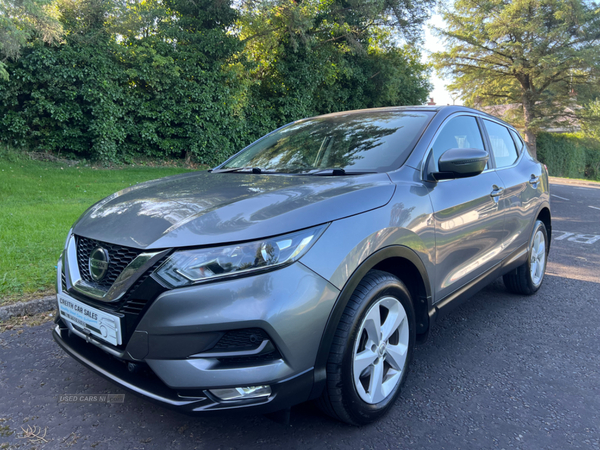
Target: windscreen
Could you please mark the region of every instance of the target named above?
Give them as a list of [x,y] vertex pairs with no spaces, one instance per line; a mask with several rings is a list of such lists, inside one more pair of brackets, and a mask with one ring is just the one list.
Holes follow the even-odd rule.
[[280,129],[255,142],[223,165],[219,169],[250,167],[285,173],[305,173],[322,169],[343,169],[348,172],[383,172],[396,169],[404,163],[433,114],[429,112],[407,111],[381,111],[375,112],[343,113],[298,121]]

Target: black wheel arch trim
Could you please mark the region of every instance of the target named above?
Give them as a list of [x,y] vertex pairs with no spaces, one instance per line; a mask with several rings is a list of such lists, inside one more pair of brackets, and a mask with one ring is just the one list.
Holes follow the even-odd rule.
[[401,245],[392,245],[381,249],[372,254],[357,267],[346,282],[339,295],[329,317],[324,331],[321,340],[315,363],[314,376],[314,383],[310,398],[314,399],[320,396],[325,386],[326,380],[326,366],[330,350],[339,321],[355,289],[366,274],[379,263],[391,258],[402,258],[407,260],[416,267],[422,279],[425,289],[427,305],[427,310],[432,309],[432,298],[431,287],[428,274],[424,264],[416,252],[408,247]]
[[[549,226],[546,226],[547,230],[548,238],[548,251],[550,248],[552,237],[552,211],[549,202],[543,201],[537,210],[536,215],[536,220],[538,220],[543,210],[546,209],[548,210],[549,218],[550,222]],[[530,229],[530,235],[533,231],[533,227],[535,226],[535,222],[533,222]]]

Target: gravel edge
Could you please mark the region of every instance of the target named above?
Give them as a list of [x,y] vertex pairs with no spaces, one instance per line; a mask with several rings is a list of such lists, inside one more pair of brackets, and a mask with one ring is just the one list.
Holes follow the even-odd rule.
[[19,302],[0,307],[0,321],[4,321],[16,316],[27,316],[39,313],[41,312],[52,311],[56,309],[56,295],[52,295],[24,302]]

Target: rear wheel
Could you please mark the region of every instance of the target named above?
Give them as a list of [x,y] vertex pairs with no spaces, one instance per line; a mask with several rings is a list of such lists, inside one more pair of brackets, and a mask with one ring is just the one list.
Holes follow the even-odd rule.
[[510,292],[523,295],[531,295],[539,289],[542,283],[544,278],[548,255],[548,237],[545,225],[542,221],[537,220],[534,227],[528,250],[528,259],[523,265],[505,275],[503,279],[505,285]]
[[321,408],[330,415],[345,422],[356,425],[361,425],[375,421],[391,408],[406,378],[415,340],[415,315],[409,291],[397,277],[383,271],[371,271],[363,279],[354,292],[339,323],[327,364],[327,385],[320,403]]

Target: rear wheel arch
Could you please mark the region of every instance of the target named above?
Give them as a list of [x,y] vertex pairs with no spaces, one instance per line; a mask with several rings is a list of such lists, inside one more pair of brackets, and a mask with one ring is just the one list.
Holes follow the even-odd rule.
[[537,220],[539,220],[543,222],[546,228],[546,229],[548,236],[548,248],[550,245],[551,240],[552,236],[551,215],[551,213],[549,207],[545,206],[544,205],[540,211],[537,216]]
[[431,289],[427,272],[424,264],[416,253],[408,247],[398,245],[386,247],[375,252],[356,269],[345,284],[331,312],[321,340],[315,364],[314,377],[314,386],[310,398],[319,398],[325,386],[326,376],[326,366],[334,335],[341,317],[352,295],[356,288],[369,271],[374,269],[390,273],[398,278],[406,285],[411,295],[415,311],[417,326],[417,341],[425,341],[429,331],[429,312],[432,300]]

